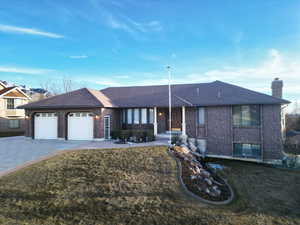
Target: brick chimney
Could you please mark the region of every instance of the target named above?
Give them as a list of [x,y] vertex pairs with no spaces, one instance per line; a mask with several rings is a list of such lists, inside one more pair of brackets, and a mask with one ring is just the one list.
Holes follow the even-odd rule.
[[273,97],[282,98],[283,82],[283,81],[278,78],[275,78],[274,81],[273,81],[271,86],[272,90],[272,95]]

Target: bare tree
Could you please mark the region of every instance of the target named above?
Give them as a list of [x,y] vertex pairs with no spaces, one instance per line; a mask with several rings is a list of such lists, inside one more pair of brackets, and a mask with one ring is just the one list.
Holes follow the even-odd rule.
[[294,104],[292,113],[295,114],[300,114],[300,102],[299,102],[296,100]]
[[72,91],[79,88],[81,88],[87,86],[81,83],[75,82],[73,80],[66,76],[65,75],[62,79],[58,80],[54,80],[50,79],[46,81],[40,83],[40,87],[48,91],[53,95],[56,95]]

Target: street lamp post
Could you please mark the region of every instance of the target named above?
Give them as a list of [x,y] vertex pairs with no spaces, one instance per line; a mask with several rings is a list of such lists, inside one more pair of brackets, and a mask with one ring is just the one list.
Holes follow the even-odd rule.
[[168,74],[168,88],[169,104],[169,143],[171,146],[172,142],[172,112],[171,103],[172,105],[171,98],[171,67],[169,66],[167,66]]

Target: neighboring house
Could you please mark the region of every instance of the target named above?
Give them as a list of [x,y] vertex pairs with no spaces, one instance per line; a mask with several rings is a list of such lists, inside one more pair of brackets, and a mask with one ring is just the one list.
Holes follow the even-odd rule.
[[0,133],[3,132],[17,133],[24,132],[25,130],[25,110],[23,109],[17,109],[18,106],[23,105],[28,103],[30,99],[30,97],[25,94],[21,89],[15,86],[9,87],[8,88],[7,84],[0,81]]
[[42,88],[31,88],[27,89],[25,85],[21,85],[23,86],[20,86],[22,91],[27,94],[31,98],[31,102],[38,101],[52,96],[52,94],[48,91]]
[[286,135],[286,143],[288,144],[292,144],[299,145],[300,147],[300,131],[291,130],[287,132]]
[[[282,99],[282,81],[277,79],[272,82],[273,97],[271,96],[219,81],[208,83],[172,85],[172,130],[195,138],[202,139],[206,142],[208,156],[228,158],[235,158],[259,161],[265,161],[277,159],[281,159],[283,146],[282,139],[282,121],[281,106],[290,102]],[[110,138],[111,129],[153,129],[154,134],[158,136],[167,132],[169,116],[168,109],[168,85],[155,86],[110,87],[99,91],[85,88],[22,106],[26,110],[26,114],[29,118],[27,122],[26,136],[38,139],[94,140],[102,140]]]
[[286,114],[286,129],[287,131],[300,129],[300,114]]

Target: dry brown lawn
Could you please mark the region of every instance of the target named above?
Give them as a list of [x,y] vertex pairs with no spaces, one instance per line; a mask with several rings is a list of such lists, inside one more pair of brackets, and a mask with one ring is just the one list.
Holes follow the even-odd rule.
[[23,169],[0,179],[0,224],[8,225],[21,224],[35,225],[62,224],[78,225],[107,224],[111,225],[120,224],[155,224],[159,225],[170,224],[190,225],[195,224],[223,225],[232,224],[240,225],[245,224],[253,225],[258,224],[300,224],[300,172],[282,170],[249,163],[233,161],[219,161],[227,167],[225,173],[237,194],[235,201],[230,205],[221,207],[213,207],[204,205],[189,198],[183,193],[177,178],[176,162],[166,153],[166,147],[143,147],[139,148],[96,150],[85,150],[66,153]]

